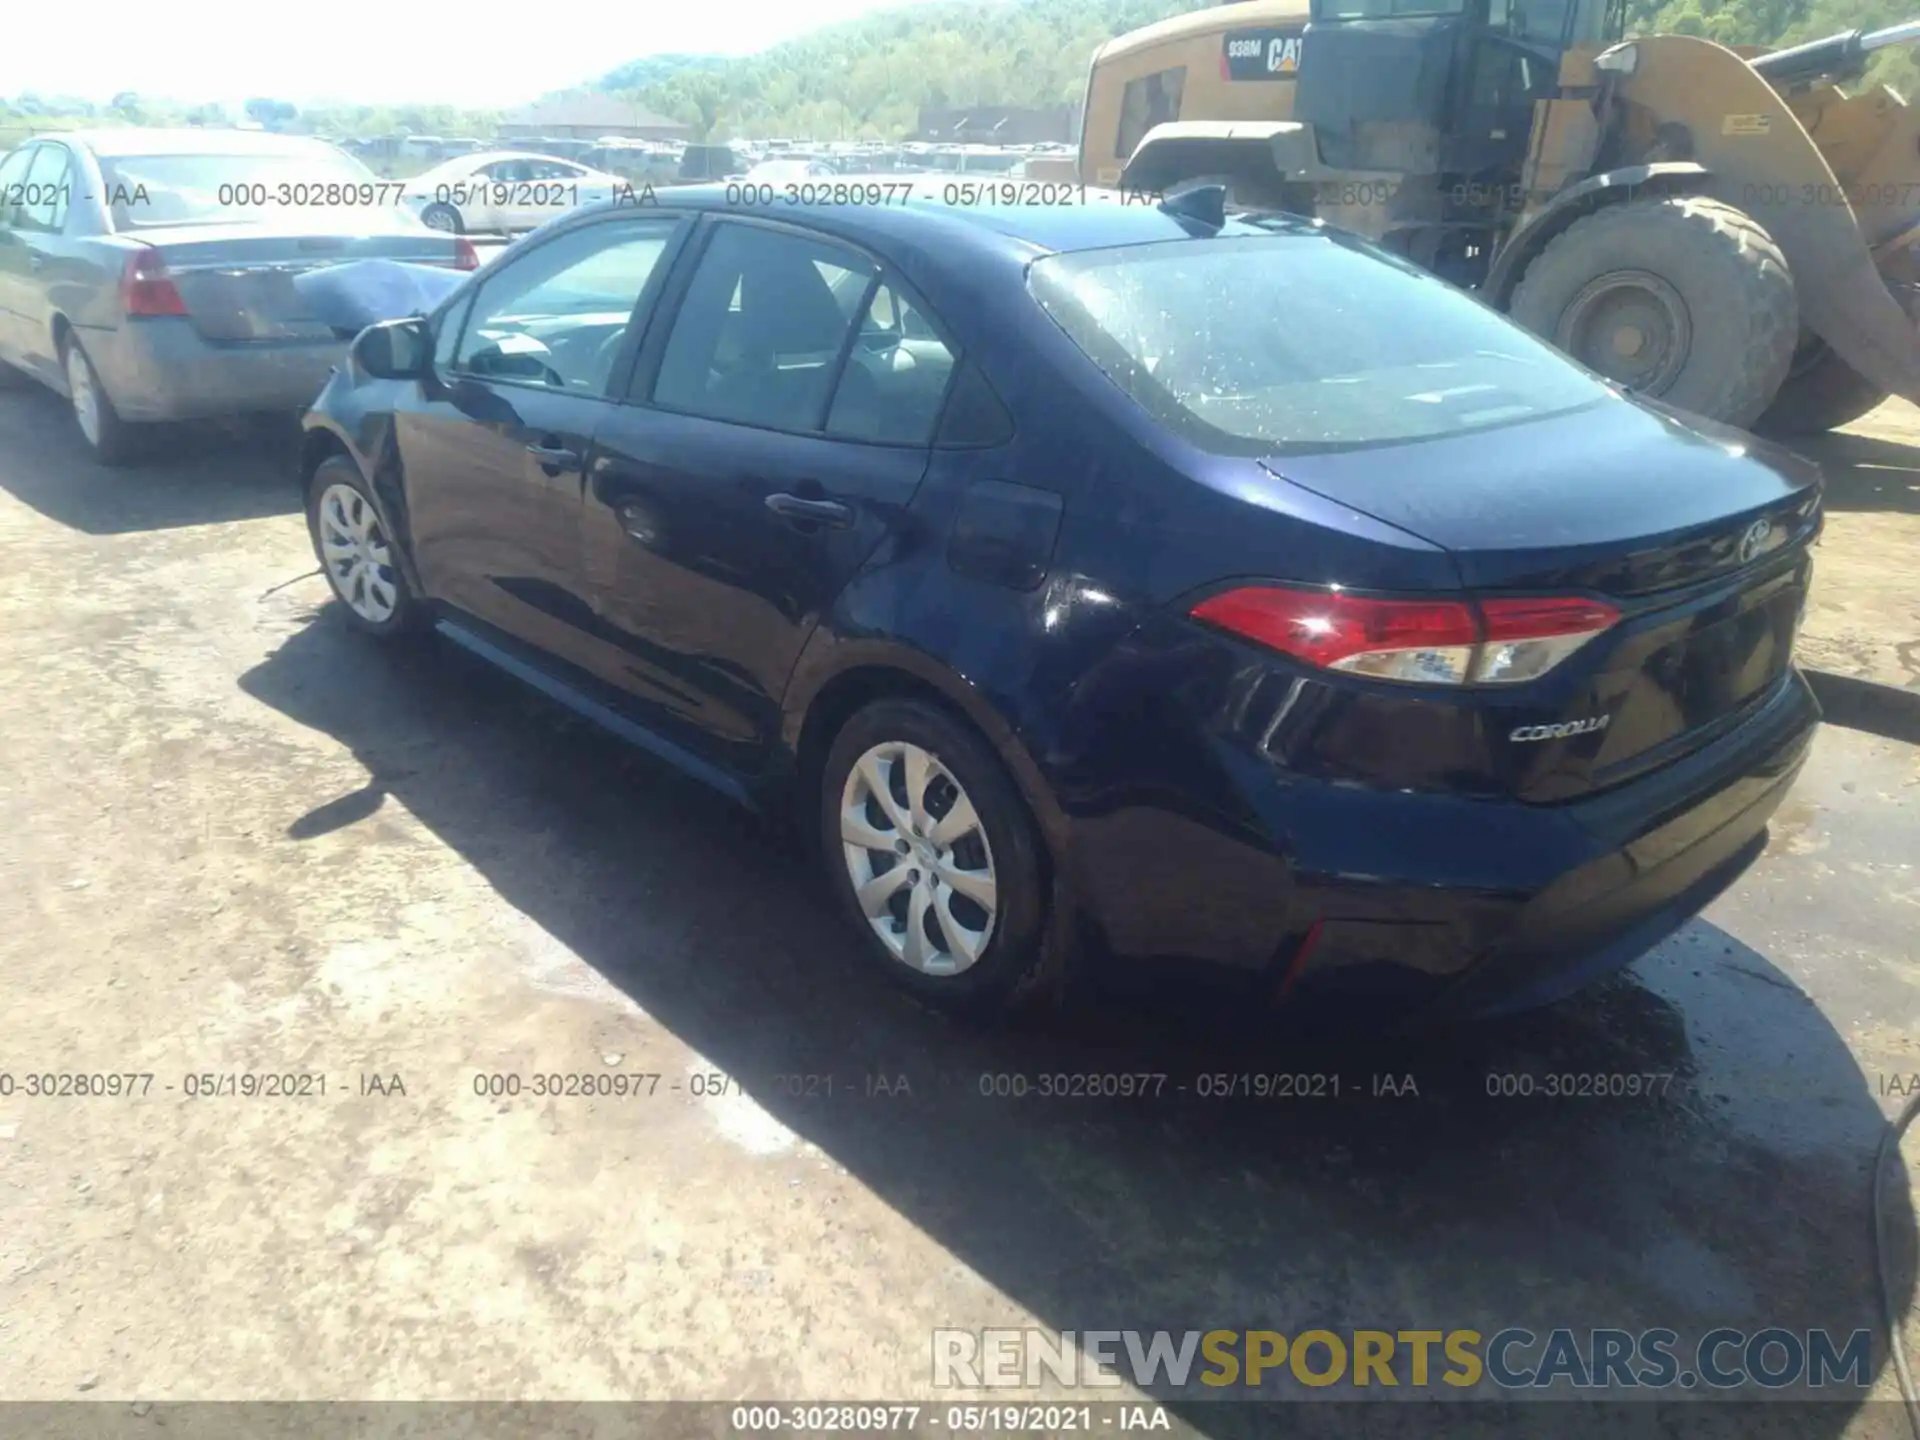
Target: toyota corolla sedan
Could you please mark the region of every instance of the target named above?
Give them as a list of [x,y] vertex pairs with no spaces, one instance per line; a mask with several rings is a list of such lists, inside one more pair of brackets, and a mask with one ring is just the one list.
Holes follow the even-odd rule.
[[302,482],[315,549],[350,625],[382,640],[431,627],[748,805],[798,810],[855,942],[879,972],[936,1004],[988,1012],[1051,984],[1064,954],[1172,961],[1238,977],[1287,1007],[1338,995],[1400,1016],[1465,1017],[1542,1005],[1628,963],[1685,922],[1750,864],[1809,744],[1819,709],[1790,659],[1822,513],[1817,473],[1735,432],[1701,429],[1626,398],[1461,292],[1315,222],[1226,217],[1216,188],[1159,203],[1004,209],[905,204],[745,208],[711,186],[571,215],[471,277],[429,315],[369,328],[308,415]]

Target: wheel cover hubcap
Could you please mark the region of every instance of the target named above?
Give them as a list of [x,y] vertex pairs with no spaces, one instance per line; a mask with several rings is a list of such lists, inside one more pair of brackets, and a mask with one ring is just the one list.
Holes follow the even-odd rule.
[[335,594],[354,612],[372,623],[382,623],[393,616],[399,601],[398,577],[393,567],[390,545],[372,505],[352,486],[334,482],[322,494],[319,507],[319,529],[323,566]]
[[78,426],[89,443],[98,443],[100,430],[98,398],[88,363],[77,345],[71,345],[67,351],[66,368],[72,406]]
[[975,964],[991,941],[997,916],[997,886],[993,857],[984,826],[964,788],[936,756],[911,742],[887,742],[867,750],[851,769],[842,791],[840,828],[844,857],[860,908],[877,935],[897,960],[929,976],[954,976]]
[[452,232],[455,228],[453,217],[445,208],[436,208],[429,211],[423,218],[426,225],[437,230]]
[[1561,314],[1554,339],[1558,346],[1595,371],[1634,391],[1657,396],[1669,390],[1683,369],[1691,348],[1691,321],[1686,305],[1672,285],[1650,272],[1620,271],[1601,276],[1585,285]]

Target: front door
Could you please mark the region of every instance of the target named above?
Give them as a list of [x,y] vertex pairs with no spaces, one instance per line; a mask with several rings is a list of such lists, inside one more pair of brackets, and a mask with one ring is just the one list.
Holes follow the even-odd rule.
[[636,382],[641,395],[602,424],[583,519],[590,589],[620,682],[655,705],[678,735],[733,769],[749,771],[777,732],[784,687],[808,635],[856,572],[901,525],[923,473],[953,357],[893,280],[861,252],[803,230],[734,219],[715,223],[669,331],[648,343]]
[[671,216],[627,214],[569,231],[510,259],[446,316],[436,342],[436,366],[396,417],[413,550],[426,592],[552,653],[577,659],[583,642],[580,626],[591,618],[579,568],[582,479],[592,461],[595,429],[615,406],[607,392],[623,375],[632,339],[652,308],[652,281],[662,275],[681,221]]

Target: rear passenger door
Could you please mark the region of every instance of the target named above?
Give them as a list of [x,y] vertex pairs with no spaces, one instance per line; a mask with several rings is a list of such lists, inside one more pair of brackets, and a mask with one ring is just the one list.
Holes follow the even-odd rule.
[[606,417],[587,490],[583,534],[589,583],[618,682],[656,707],[670,732],[722,764],[750,773],[777,732],[785,684],[812,629],[856,572],[899,529],[924,472],[955,356],[894,276],[863,251],[797,227],[732,218],[708,222],[704,252],[684,274],[674,322],[650,337],[636,370],[632,402]]

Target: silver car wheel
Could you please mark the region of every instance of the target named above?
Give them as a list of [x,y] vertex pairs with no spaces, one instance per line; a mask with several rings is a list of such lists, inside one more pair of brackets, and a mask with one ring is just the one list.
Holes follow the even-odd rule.
[[334,482],[321,495],[318,518],[323,565],[334,592],[355,613],[371,623],[382,624],[393,616],[399,604],[399,591],[389,543],[372,504],[353,486]]
[[437,205],[429,208],[422,216],[422,223],[428,227],[444,233],[459,233],[460,227],[456,213],[444,205]]
[[984,826],[961,784],[931,753],[909,742],[887,742],[868,749],[852,768],[843,787],[840,827],[844,856],[859,906],[877,935],[899,961],[924,974],[943,977],[962,973],[980,959],[991,939],[998,910],[993,858]]
[[101,431],[100,400],[90,364],[77,343],[69,343],[66,350],[65,367],[71,402],[78,427],[89,445],[99,445]]

